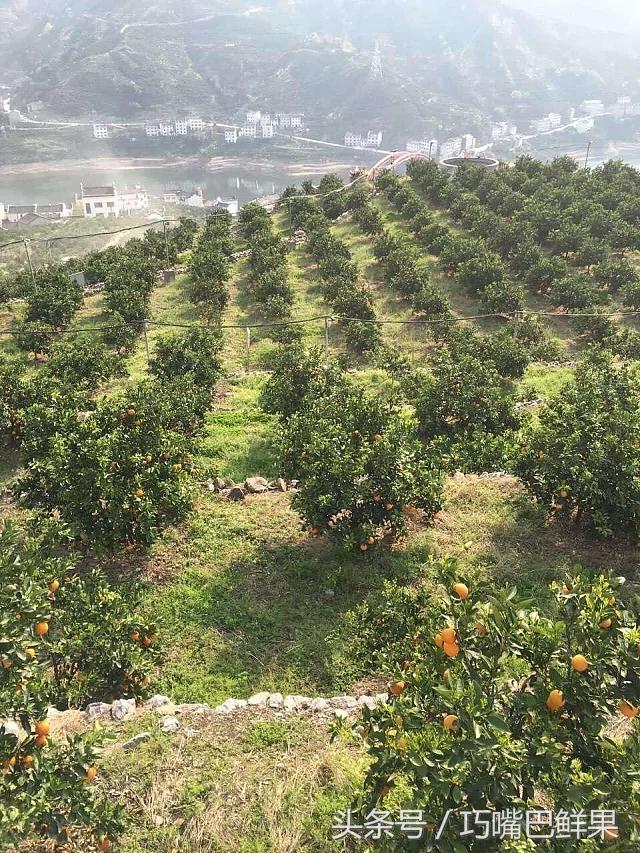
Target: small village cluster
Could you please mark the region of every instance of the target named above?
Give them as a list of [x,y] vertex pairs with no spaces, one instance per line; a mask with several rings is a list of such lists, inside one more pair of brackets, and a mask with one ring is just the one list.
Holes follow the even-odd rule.
[[272,139],[277,129],[303,129],[304,114],[298,113],[275,113],[273,116],[269,113],[256,110],[246,112],[246,120],[243,126],[232,126],[225,129],[224,135],[226,144],[236,144],[241,138],[258,139]]
[[[150,209],[150,197],[147,191],[140,186],[119,188],[113,183],[109,185],[97,186],[81,185],[73,203],[37,204],[21,205],[0,203],[0,230],[6,230],[37,226],[72,218],[106,218],[142,214]],[[239,203],[236,198],[228,199],[218,198],[212,201],[205,200],[202,189],[198,188],[192,192],[180,189],[166,190],[157,200],[167,204],[181,204],[189,207],[205,209],[209,212],[227,213],[235,217],[239,211]]]

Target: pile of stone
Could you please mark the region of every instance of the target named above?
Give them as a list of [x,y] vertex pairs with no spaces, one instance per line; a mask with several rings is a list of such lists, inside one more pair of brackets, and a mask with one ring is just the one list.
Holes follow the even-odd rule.
[[271,480],[257,476],[247,478],[243,483],[237,483],[228,478],[216,477],[206,482],[205,487],[210,491],[216,492],[233,501],[243,501],[248,494],[259,494],[267,492],[285,492],[297,488],[300,483],[296,480],[286,480],[281,477]]

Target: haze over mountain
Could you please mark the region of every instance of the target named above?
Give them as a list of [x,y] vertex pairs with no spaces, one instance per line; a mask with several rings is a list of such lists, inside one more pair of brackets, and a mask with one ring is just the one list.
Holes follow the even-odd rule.
[[[50,115],[80,117],[95,115],[124,118],[156,115],[164,110],[201,111],[219,118],[235,116],[248,106],[303,110],[311,122],[349,122],[356,127],[377,124],[403,133],[462,127],[472,130],[490,119],[563,109],[585,98],[615,96],[625,82],[637,79],[634,44],[624,38],[597,38],[589,30],[531,15],[504,4],[475,0],[315,0],[158,0],[154,4],[137,0],[0,0],[0,42],[5,74],[23,102],[41,100]],[[375,41],[379,42],[384,76],[380,79],[370,73]],[[532,8],[529,0],[512,0]]]
[[542,15],[570,23],[588,27],[601,32],[640,33],[640,8],[635,0],[608,0],[604,3],[599,0],[551,0],[504,0],[508,5],[533,14]]

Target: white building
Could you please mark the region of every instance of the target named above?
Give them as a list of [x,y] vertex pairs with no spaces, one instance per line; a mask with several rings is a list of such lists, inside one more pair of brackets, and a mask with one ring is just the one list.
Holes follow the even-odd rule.
[[591,116],[595,116],[604,113],[604,105],[602,100],[596,99],[589,99],[583,101],[580,105],[580,109],[588,115]]
[[53,219],[63,219],[72,216],[73,210],[71,206],[64,203],[48,204],[37,204],[37,215]]
[[0,94],[0,111],[5,112],[9,112],[11,108],[11,99],[10,95]]
[[491,130],[491,137],[494,142],[502,139],[507,139],[514,138],[517,134],[517,126],[507,121],[493,123]]
[[266,122],[263,120],[260,125],[261,138],[266,139],[270,139],[274,137],[274,125],[270,121]]
[[471,134],[467,133],[462,136],[462,150],[465,151],[474,149],[476,146],[476,138]]
[[548,116],[552,129],[556,129],[562,125],[562,114],[555,112],[549,112]]
[[371,147],[378,148],[381,146],[383,137],[383,131],[373,131],[369,130],[367,134],[366,141],[365,143],[367,147]]
[[197,190],[186,198],[184,202],[187,206],[200,208],[204,207],[204,203],[203,192],[201,188],[198,188]]
[[238,128],[233,127],[235,128],[231,129],[226,129],[224,133],[225,143],[232,144],[237,143],[238,139]]
[[200,132],[204,130],[205,124],[202,118],[198,117],[189,117],[187,120],[187,124],[189,131],[194,132]]
[[435,158],[438,153],[438,141],[435,139],[427,140],[429,139],[423,139],[421,140],[411,140],[406,143],[406,151],[412,153],[418,153],[427,155]]
[[583,117],[578,119],[577,119],[573,125],[578,133],[584,133],[588,132],[594,128],[595,122],[593,117]]
[[88,218],[118,216],[148,209],[148,193],[139,186],[132,189],[125,188],[120,194],[117,190],[115,184],[104,186],[91,187],[81,184],[81,199],[84,217]]
[[13,205],[9,204],[6,209],[6,218],[9,223],[17,223],[25,217],[35,215],[37,212],[37,205]]
[[257,136],[257,127],[254,123],[253,125],[247,125],[239,129],[238,133],[239,137],[254,138],[254,140]]
[[126,188],[118,194],[118,204],[120,213],[129,214],[139,211],[148,209],[149,205],[148,197],[148,193],[138,185],[132,189]]
[[363,142],[362,135],[349,132],[345,133],[344,142],[345,146],[354,147],[361,147]]
[[158,137],[160,134],[160,129],[157,123],[147,124],[145,128],[145,132],[147,137]]
[[551,122],[549,116],[545,116],[545,117],[531,121],[531,128],[534,132],[538,133],[542,133],[549,132],[552,128]]
[[189,129],[188,125],[188,121],[183,119],[177,119],[175,122],[175,134],[178,135],[184,136],[188,135]]
[[159,132],[161,136],[171,136],[175,135],[175,128],[173,122],[168,120],[163,120],[158,123],[159,128]]
[[0,202],[0,227],[2,227],[2,223],[6,218],[6,208],[4,203]]
[[443,142],[440,149],[440,155],[441,159],[445,159],[459,155],[462,151],[462,147],[463,141],[461,137],[451,137]]
[[93,137],[96,139],[109,139],[110,135],[109,129],[107,125],[103,123],[93,123]]
[[260,122],[262,115],[261,111],[248,111],[246,114],[246,125],[256,125]]
[[219,196],[211,206],[212,211],[218,213],[227,213],[233,216],[237,216],[239,211],[239,203],[237,199],[222,199]]
[[86,218],[117,216],[119,215],[118,197],[115,184],[107,186],[86,187],[81,183],[81,194],[83,213]]

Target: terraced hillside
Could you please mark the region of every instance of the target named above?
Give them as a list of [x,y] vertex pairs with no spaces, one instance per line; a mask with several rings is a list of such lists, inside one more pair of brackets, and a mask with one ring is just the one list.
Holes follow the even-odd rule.
[[[3,309],[0,401],[3,606],[0,683],[3,717],[21,713],[27,738],[0,735],[4,794],[25,803],[23,823],[9,827],[0,809],[0,837],[9,845],[47,833],[73,849],[299,851],[349,850],[349,840],[331,837],[335,814],[350,807],[425,808],[431,823],[456,803],[477,804],[474,779],[497,779],[496,803],[551,801],[557,806],[616,807],[620,837],[609,849],[633,850],[635,793],[614,783],[633,771],[638,725],[627,722],[638,701],[637,555],[640,477],[637,365],[637,172],[616,164],[580,173],[562,159],[548,166],[525,159],[493,174],[462,168],[451,181],[426,164],[345,189],[330,175],[314,191],[287,190],[273,215],[248,204],[236,222],[213,216],[202,227],[185,219],[164,237],[157,231],[82,258],[88,282],[102,285],[84,296],[68,280],[76,260],[6,278],[3,291],[17,300]],[[30,723],[57,709],[164,694],[175,703],[221,703],[263,692],[310,698],[385,693],[389,703],[347,720],[273,705],[206,713],[185,709],[174,728],[153,712],[119,723],[103,719],[99,731],[79,712],[31,739]],[[73,758],[67,800],[50,783],[46,767],[60,768],[62,735],[78,731],[93,744],[107,731],[103,752]],[[85,812],[69,808],[74,796],[87,798],[86,772],[98,771]],[[534,777],[528,749],[556,774]],[[406,837],[382,840],[380,850],[410,850]],[[23,798],[31,785],[43,791],[39,808]],[[457,850],[454,828],[436,849]],[[544,732],[559,752],[537,746]],[[527,791],[512,788],[516,766]],[[167,259],[178,275],[162,275]]]

